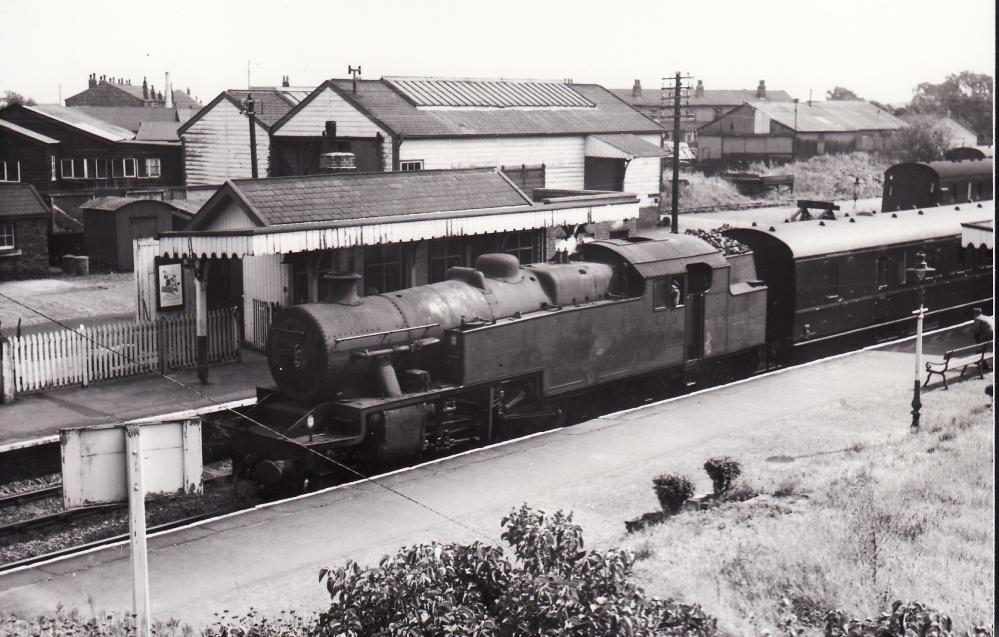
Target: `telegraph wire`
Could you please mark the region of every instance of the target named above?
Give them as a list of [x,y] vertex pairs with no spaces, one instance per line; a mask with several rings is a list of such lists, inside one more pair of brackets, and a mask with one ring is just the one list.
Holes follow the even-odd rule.
[[[351,467],[321,453],[299,442],[245,414],[241,413],[182,381],[166,373],[155,371],[156,375],[197,396],[208,403],[212,404],[272,433],[284,440],[299,447],[331,464],[356,476],[363,481],[372,483],[472,533],[483,540],[490,542],[495,541],[475,529],[427,504]],[[34,313],[64,329],[134,364],[142,366],[142,363],[124,353],[107,346],[93,338],[76,330],[62,322],[0,291],[0,296]]]

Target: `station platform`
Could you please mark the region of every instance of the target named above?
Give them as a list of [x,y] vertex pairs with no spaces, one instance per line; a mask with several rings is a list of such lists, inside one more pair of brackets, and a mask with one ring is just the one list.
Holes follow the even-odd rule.
[[213,401],[226,402],[255,397],[257,385],[268,386],[273,384],[264,355],[251,350],[242,350],[242,362],[222,363],[209,366],[209,385],[199,385],[195,369],[171,371],[170,376],[211,398],[207,400],[195,393],[157,375],[143,376],[91,384],[87,387],[66,387],[38,393],[18,395],[13,403],[0,405],[0,451],[40,443],[51,442],[62,428],[112,423],[209,406]]
[[[650,484],[652,477],[666,471],[693,471],[736,438],[755,437],[770,454],[787,450],[767,448],[775,432],[785,433],[790,418],[803,428],[824,427],[823,448],[807,448],[808,453],[839,452],[856,442],[857,431],[877,427],[888,435],[908,435],[914,344],[909,340],[772,373],[601,418],[586,423],[463,454],[366,481],[333,488],[154,536],[149,539],[150,588],[154,619],[175,618],[199,627],[212,621],[215,612],[241,613],[252,607],[262,614],[292,609],[312,612],[326,609],[330,598],[317,579],[320,567],[341,565],[349,558],[368,565],[404,545],[435,540],[500,544],[500,518],[524,501],[536,509],[573,511],[591,548],[617,543],[624,534],[624,521],[658,509]],[[128,545],[107,548],[0,575],[0,607],[23,616],[64,608],[130,611],[132,597]],[[866,401],[887,401],[894,406],[885,422],[871,423],[864,419],[851,430],[837,426],[843,415]],[[967,328],[927,336],[924,349],[930,357],[968,341]],[[926,410],[948,393],[936,391],[926,394]],[[702,492],[709,484],[702,475],[697,485]]]

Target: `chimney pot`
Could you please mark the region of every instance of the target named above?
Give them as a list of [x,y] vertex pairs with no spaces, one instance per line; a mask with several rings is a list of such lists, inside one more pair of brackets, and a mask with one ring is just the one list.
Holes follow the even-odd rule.
[[703,81],[699,79],[695,88],[695,97],[704,97],[704,88]]
[[634,84],[632,90],[632,97],[642,97],[642,87],[639,79],[635,79]]
[[92,72],[88,78],[88,87],[91,88],[95,87],[97,84],[96,74]]
[[289,76],[285,75],[286,76],[282,76],[282,86],[285,87],[290,87]]
[[757,89],[757,98],[764,99],[767,97],[765,82],[764,80],[760,80]]
[[145,77],[144,76],[142,85],[143,93],[143,98],[144,100],[148,100],[149,98],[147,78]]

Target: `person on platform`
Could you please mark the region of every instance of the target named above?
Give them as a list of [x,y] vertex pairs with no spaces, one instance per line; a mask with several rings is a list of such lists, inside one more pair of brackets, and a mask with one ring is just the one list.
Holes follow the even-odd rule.
[[994,337],[994,321],[993,317],[984,314],[980,307],[973,308],[974,330],[974,336],[976,343],[980,343],[992,341]]

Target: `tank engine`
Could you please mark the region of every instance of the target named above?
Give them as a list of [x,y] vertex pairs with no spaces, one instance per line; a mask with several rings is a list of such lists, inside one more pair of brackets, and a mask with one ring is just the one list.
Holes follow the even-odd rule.
[[267,427],[241,422],[233,438],[234,462],[263,484],[298,483],[330,469],[321,456],[353,461],[389,462],[470,442],[485,442],[560,423],[568,410],[588,408],[596,389],[623,380],[669,374],[677,378],[690,378],[739,366],[754,367],[765,342],[766,288],[757,279],[751,254],[728,256],[700,239],[681,235],[598,241],[581,245],[580,260],[567,263],[522,265],[511,255],[489,254],[479,257],[474,268],[451,268],[444,282],[358,298],[356,274],[336,274],[328,302],[295,306],[282,313],[270,330],[267,358],[277,387],[261,391],[253,418]]

